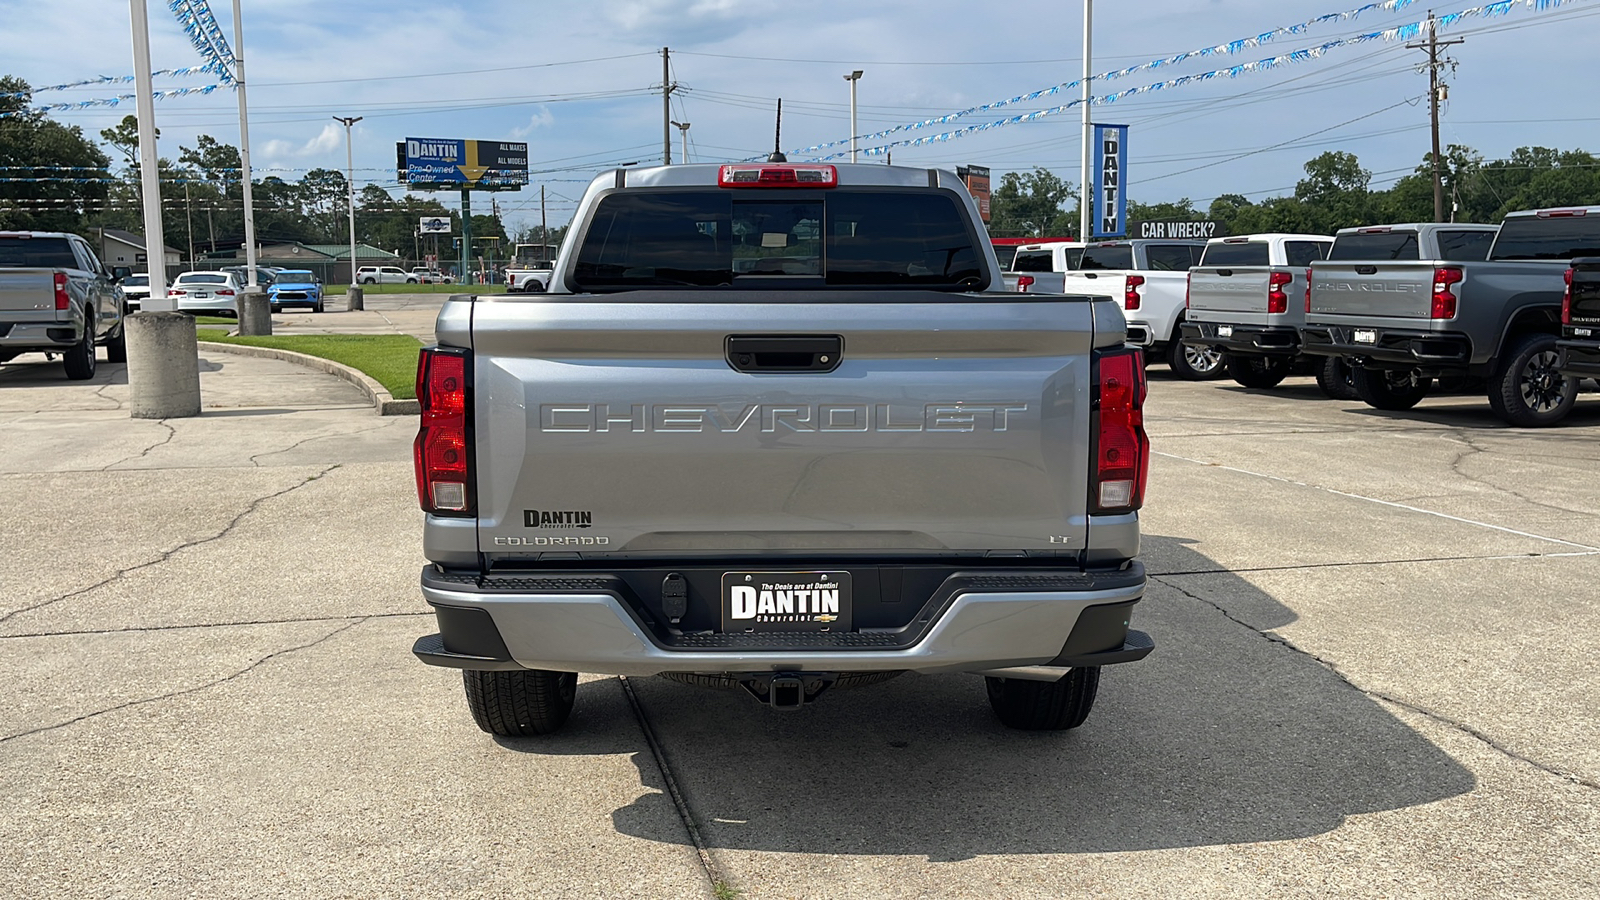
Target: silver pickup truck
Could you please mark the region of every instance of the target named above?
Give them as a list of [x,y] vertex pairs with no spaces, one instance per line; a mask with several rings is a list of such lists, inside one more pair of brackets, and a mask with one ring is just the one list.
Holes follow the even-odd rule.
[[105,346],[109,362],[126,362],[123,328],[124,311],[121,292],[86,241],[77,235],[52,232],[0,232],[0,364],[28,351],[60,354],[69,380],[90,379],[96,371],[96,346]]
[[1352,383],[1362,400],[1377,409],[1404,410],[1416,405],[1438,382],[1458,390],[1485,389],[1493,413],[1509,424],[1528,427],[1554,425],[1567,415],[1577,398],[1577,379],[1561,375],[1557,345],[1565,274],[1570,258],[1600,253],[1600,207],[1513,212],[1504,219],[1484,260],[1350,261],[1335,259],[1313,263],[1305,326],[1301,332],[1303,353],[1344,358],[1353,368]]
[[970,195],[951,171],[868,165],[747,164],[618,169],[599,176],[584,193],[547,294],[453,296],[437,319],[438,344],[421,354],[416,484],[426,518],[421,589],[439,624],[412,649],[424,663],[463,669],[468,705],[479,727],[496,735],[538,735],[560,728],[572,708],[577,673],[654,676],[743,690],[776,709],[801,707],[832,687],[880,681],[902,672],[982,674],[999,720],[1020,729],[1072,729],[1089,714],[1102,666],[1142,659],[1154,645],[1128,623],[1146,582],[1136,556],[1149,446],[1141,421],[1145,387],[1139,350],[1124,346],[1125,321],[1112,301],[1006,292]]

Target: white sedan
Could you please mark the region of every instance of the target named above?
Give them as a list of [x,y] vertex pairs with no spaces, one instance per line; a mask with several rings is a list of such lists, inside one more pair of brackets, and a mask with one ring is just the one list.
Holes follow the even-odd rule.
[[234,273],[222,271],[196,271],[180,274],[168,291],[168,298],[176,302],[176,309],[181,312],[203,312],[222,313],[236,317],[238,313],[237,295],[242,287]]

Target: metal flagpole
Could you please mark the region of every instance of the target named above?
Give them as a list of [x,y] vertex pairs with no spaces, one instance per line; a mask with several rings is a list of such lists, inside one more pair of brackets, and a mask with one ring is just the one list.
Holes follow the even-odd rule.
[[147,268],[149,276],[149,297],[141,303],[141,310],[173,311],[176,307],[175,301],[168,298],[165,265],[165,251],[154,116],[153,78],[150,51],[147,0],[130,0],[133,50],[137,96],[136,101]]
[[234,51],[241,137],[240,153],[241,157],[245,241],[247,249],[247,287],[252,290],[258,287],[257,270],[257,253],[253,215],[252,181],[248,130],[241,9],[239,0],[233,0],[235,42]]
[[1092,130],[1090,101],[1091,93],[1091,73],[1092,0],[1084,0],[1083,41],[1082,120],[1081,146],[1082,150],[1080,196],[1080,241],[1088,242],[1091,231],[1092,199],[1090,190],[1092,146]]

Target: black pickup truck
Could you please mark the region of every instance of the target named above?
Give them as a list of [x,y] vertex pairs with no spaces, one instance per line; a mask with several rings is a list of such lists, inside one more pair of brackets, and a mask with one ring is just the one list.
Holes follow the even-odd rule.
[[1566,273],[1567,286],[1562,307],[1562,337],[1557,346],[1561,353],[1560,369],[1563,375],[1574,378],[1589,377],[1600,379],[1600,257],[1573,259]]

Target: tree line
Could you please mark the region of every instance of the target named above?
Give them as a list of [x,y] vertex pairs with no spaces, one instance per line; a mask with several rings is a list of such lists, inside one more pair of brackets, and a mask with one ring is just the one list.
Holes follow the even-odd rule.
[[[1371,189],[1372,173],[1361,166],[1356,154],[1332,150],[1307,161],[1292,194],[1255,201],[1238,192],[1218,196],[1202,209],[1188,199],[1146,205],[1129,198],[1129,221],[1216,221],[1224,234],[1274,233],[1331,234],[1340,228],[1389,223],[1432,221],[1434,214],[1431,153],[1411,172],[1383,191]],[[1541,147],[1521,147],[1504,159],[1489,160],[1467,146],[1451,145],[1441,154],[1444,207],[1454,221],[1497,224],[1511,210],[1600,204],[1600,158],[1580,150],[1562,151]],[[1079,223],[1079,204],[1075,186],[1046,169],[1036,168],[1027,173],[1006,173],[992,195],[990,233],[999,237],[1076,235]]]

